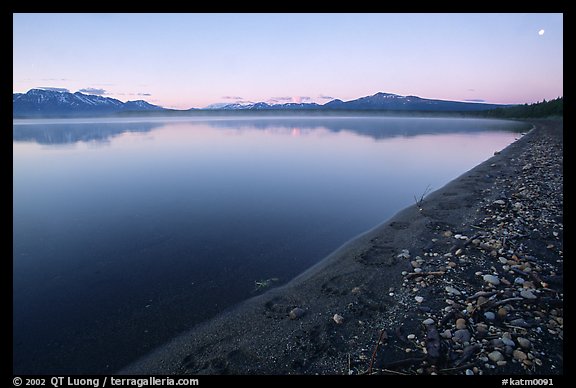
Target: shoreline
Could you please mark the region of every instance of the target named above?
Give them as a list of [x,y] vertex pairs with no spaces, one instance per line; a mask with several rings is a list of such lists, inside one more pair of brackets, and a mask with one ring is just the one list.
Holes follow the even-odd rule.
[[[427,196],[419,208],[415,205],[405,208],[383,223],[348,242],[287,284],[250,299],[197,326],[122,370],[119,374],[441,374],[563,374],[563,346],[562,200],[539,214],[560,213],[551,217],[550,225],[531,219],[531,201],[524,202],[516,191],[523,182],[525,195],[532,185],[543,185],[554,179],[533,179],[540,174],[551,174],[562,184],[562,163],[559,177],[552,159],[562,159],[562,121],[537,121],[530,132],[495,155]],[[531,160],[536,146],[542,149],[538,160]],[[554,231],[544,235],[540,229],[549,226]],[[547,145],[561,152],[549,155]],[[522,228],[522,233],[516,233],[512,226]],[[538,233],[530,232],[532,221]],[[543,194],[536,189],[536,200]],[[513,283],[522,277],[522,285]],[[522,222],[513,218],[524,217]]]

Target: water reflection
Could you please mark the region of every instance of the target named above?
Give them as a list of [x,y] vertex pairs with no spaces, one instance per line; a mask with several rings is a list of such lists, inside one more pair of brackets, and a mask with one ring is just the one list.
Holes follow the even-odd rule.
[[[413,203],[413,195],[423,192],[429,184],[434,190],[512,142],[514,134],[490,129],[522,127],[516,123],[480,120],[442,120],[357,118],[215,119],[158,121],[153,122],[18,124],[13,126],[13,346],[14,374],[112,373],[176,335],[255,294],[255,281],[278,278],[278,285],[301,273],[348,239],[383,221],[401,208]],[[130,131],[140,134],[153,131],[152,136],[119,136]],[[90,147],[108,142],[110,147]]]
[[[250,118],[223,118],[189,120],[189,124],[206,125],[215,128],[231,130],[239,132],[256,129],[277,133],[285,133],[295,136],[305,135],[321,128],[333,132],[350,132],[378,140],[398,136],[406,137],[429,134],[469,133],[507,130],[524,131],[528,124],[501,120],[482,119],[440,118],[358,117],[291,117],[287,118],[254,117]],[[113,137],[128,132],[148,132],[172,122],[168,117],[164,123],[160,121],[150,122],[74,123],[56,124],[47,123],[25,124],[16,123],[13,127],[13,140],[33,142],[46,145],[73,144],[79,142],[107,142]]]
[[13,140],[20,142],[34,142],[46,145],[50,145],[73,144],[79,142],[109,142],[110,138],[126,132],[149,132],[160,125],[157,123],[84,123],[62,124],[44,124],[46,123],[13,125]]

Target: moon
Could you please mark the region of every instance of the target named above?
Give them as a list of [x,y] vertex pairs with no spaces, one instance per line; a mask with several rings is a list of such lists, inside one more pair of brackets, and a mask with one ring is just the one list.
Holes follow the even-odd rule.
[[538,33],[540,36],[544,35],[545,31],[544,29],[540,29],[538,32]]

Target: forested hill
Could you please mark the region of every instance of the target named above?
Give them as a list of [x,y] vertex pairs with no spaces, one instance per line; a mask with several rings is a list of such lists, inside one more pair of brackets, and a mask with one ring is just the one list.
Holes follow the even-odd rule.
[[534,118],[557,117],[563,117],[563,97],[561,97],[548,101],[544,100],[541,102],[530,104],[519,105],[508,107],[492,109],[487,111],[480,112],[477,114],[484,117],[507,118]]

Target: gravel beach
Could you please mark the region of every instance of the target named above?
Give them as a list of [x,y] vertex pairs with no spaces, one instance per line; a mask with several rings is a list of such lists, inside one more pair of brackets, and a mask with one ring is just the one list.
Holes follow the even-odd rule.
[[323,374],[482,375],[495,374],[554,375],[563,373],[563,121],[534,121],[534,129],[494,156],[370,231],[356,238],[289,283],[253,298],[198,326],[123,370],[119,374]]

